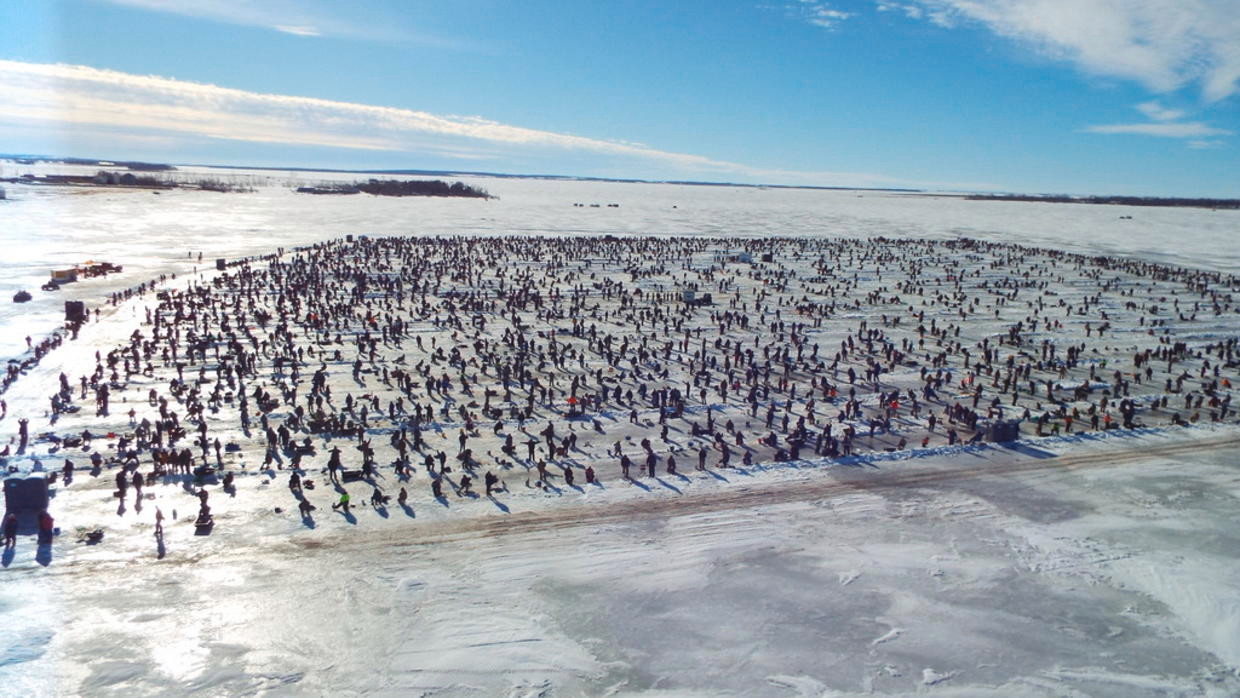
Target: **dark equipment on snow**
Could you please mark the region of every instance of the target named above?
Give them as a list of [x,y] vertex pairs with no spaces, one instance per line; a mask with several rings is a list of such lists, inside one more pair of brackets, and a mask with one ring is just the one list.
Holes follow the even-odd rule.
[[993,442],[1007,442],[1016,440],[1020,438],[1020,420],[1006,420],[1004,421],[997,421],[991,424],[988,436],[988,441]]
[[16,478],[6,478],[4,487],[6,511],[20,514],[28,512],[39,512],[47,509],[49,501],[48,481],[42,477]]
[[78,300],[72,301],[65,301],[65,321],[71,323],[84,323],[87,318],[87,314],[85,302]]

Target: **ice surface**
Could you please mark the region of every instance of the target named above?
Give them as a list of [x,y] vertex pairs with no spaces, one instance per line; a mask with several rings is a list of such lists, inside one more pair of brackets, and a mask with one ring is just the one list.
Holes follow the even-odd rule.
[[[412,528],[359,511],[356,532],[324,520],[322,530],[304,531],[289,516],[257,517],[242,528],[224,527],[208,540],[197,540],[184,521],[169,526],[169,557],[158,563],[152,541],[129,535],[90,549],[64,544],[50,568],[32,567],[23,549],[0,585],[8,661],[0,670],[5,685],[45,689],[54,675],[67,692],[149,694],[190,690],[209,693],[524,694],[799,695],[909,694],[933,684],[949,684],[969,695],[1224,695],[1240,687],[1234,668],[1238,542],[1210,532],[1227,530],[1237,501],[1214,486],[1235,479],[1235,458],[1222,451],[1142,460],[1130,451],[1112,465],[1075,469],[1054,466],[1014,477],[1002,474],[928,488],[894,488],[788,501],[817,477],[788,469],[748,485],[767,493],[769,505],[694,513],[737,485],[702,476],[687,486],[681,515],[604,517],[608,505],[650,499],[636,487],[610,493],[610,501],[516,496],[509,501],[513,523],[551,511],[565,514],[555,525],[506,532],[502,521],[475,532],[471,518],[497,516],[483,504],[452,515],[427,508]],[[1051,499],[1073,511],[1049,522],[1027,516],[1033,502]],[[1151,433],[1126,447],[1138,452],[1176,441]],[[1171,483],[1201,498],[1155,497]],[[1175,571],[1175,582],[1157,586],[1147,580],[1165,567]],[[1000,466],[1011,456],[990,448],[977,456]],[[952,469],[947,459],[919,461],[917,468]],[[1067,452],[1116,447],[1074,443]],[[874,477],[845,467],[836,477]]]
[[[635,487],[609,476],[600,488],[536,491],[511,474],[501,503],[452,498],[446,508],[419,494],[409,511],[358,509],[352,523],[321,505],[312,530],[291,510],[284,472],[259,470],[252,451],[235,496],[211,495],[220,525],[209,537],[193,536],[194,495],[164,484],[141,512],[117,516],[107,475],[58,488],[53,507],[62,534],[41,560],[27,536],[0,569],[0,687],[12,695],[649,695],[828,696],[873,694],[1111,696],[1240,694],[1240,542],[1235,526],[1239,429],[1216,425],[1040,439],[1006,446],[949,447],[666,477]],[[23,355],[26,335],[42,336],[60,323],[65,298],[94,299],[165,273],[195,281],[194,267],[349,234],[634,234],[976,237],[1131,256],[1225,271],[1240,272],[1236,212],[985,202],[895,194],[470,178],[501,198],[492,201],[297,196],[285,184],[331,175],[252,173],[258,193],[79,191],[12,185],[0,211],[0,358]],[[45,403],[59,369],[121,341],[142,319],[131,303],[104,315],[6,394],[11,412]],[[125,264],[124,275],[73,283],[55,295],[37,291],[50,269],[91,259]],[[151,535],[155,504],[170,517],[162,552]],[[76,543],[82,529],[105,527],[99,546]],[[18,287],[36,294],[31,304],[7,303]],[[1226,323],[1202,336],[1235,337]],[[15,430],[11,418],[0,423],[5,441]]]
[[[291,189],[310,180],[357,178],[343,173],[250,173],[187,168],[179,175],[223,177],[260,185],[257,193],[241,195],[172,190],[159,193],[98,189],[75,190],[12,185],[0,213],[0,324],[15,331],[0,336],[0,356],[13,355],[26,333],[53,325],[62,317],[63,299],[94,298],[101,289],[122,284],[121,278],[68,285],[56,295],[37,291],[53,269],[98,258],[126,265],[125,281],[145,280],[159,272],[185,272],[193,268],[185,253],[201,251],[208,266],[218,257],[234,258],[337,237],[345,233],[394,235],[526,233],[536,235],[578,234],[779,235],[883,236],[949,238],[963,236],[1104,254],[1114,254],[1234,273],[1240,271],[1240,249],[1233,237],[1240,228],[1240,211],[962,200],[954,197],[874,192],[750,188],[548,180],[461,178],[500,197],[494,200],[297,195]],[[20,166],[8,163],[7,175],[55,172],[93,173],[94,168],[59,166]],[[33,292],[35,300],[20,307],[6,302],[21,287]],[[601,208],[573,207],[574,203],[602,203]]]

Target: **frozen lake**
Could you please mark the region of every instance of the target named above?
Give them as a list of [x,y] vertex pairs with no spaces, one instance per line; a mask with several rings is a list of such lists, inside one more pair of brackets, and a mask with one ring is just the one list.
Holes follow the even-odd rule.
[[[661,476],[631,486],[609,472],[601,486],[540,490],[507,471],[512,491],[497,500],[430,500],[423,480],[410,508],[359,509],[352,521],[322,506],[312,527],[291,512],[285,472],[256,468],[262,452],[247,444],[235,497],[211,488],[220,525],[210,537],[193,535],[193,488],[156,484],[154,503],[170,516],[165,549],[152,538],[154,506],[116,512],[109,472],[60,489],[53,508],[63,534],[41,554],[25,536],[0,569],[0,685],[13,695],[472,695],[827,696],[920,694],[958,696],[1232,696],[1240,694],[1240,551],[1235,514],[1240,498],[1240,427],[1204,423],[1190,428],[1097,432],[996,445],[875,453],[841,462],[815,460]],[[644,235],[974,238],[1108,254],[1233,273],[1240,272],[1239,211],[988,202],[906,194],[469,178],[499,200],[296,195],[290,187],[331,174],[239,172],[223,175],[259,185],[254,194],[7,187],[10,200],[0,203],[0,359],[24,354],[26,334],[38,338],[61,324],[65,299],[81,298],[94,307],[105,294],[172,272],[185,284],[197,266],[350,235]],[[11,412],[45,409],[60,367],[123,343],[140,321],[143,299],[106,313],[7,393]],[[124,264],[125,274],[71,284],[55,294],[37,291],[50,270],[92,259]],[[101,545],[79,544],[76,536],[97,524],[108,530]],[[36,295],[28,305],[7,302],[19,287]],[[994,321],[969,327],[980,335],[1003,333]],[[1234,313],[1199,325],[1235,327]],[[427,436],[451,447],[455,429]],[[15,430],[12,416],[0,424],[5,441]],[[608,421],[609,439],[627,426]]]
[[[257,193],[234,194],[188,191],[75,190],[9,185],[9,201],[0,202],[0,287],[0,323],[7,331],[0,338],[0,358],[22,351],[26,334],[47,332],[63,319],[63,299],[96,297],[102,289],[193,269],[186,252],[202,252],[204,263],[320,241],[348,234],[406,235],[527,233],[533,235],[612,234],[642,235],[904,237],[953,238],[963,236],[1135,258],[1233,273],[1240,272],[1240,211],[975,201],[951,197],[874,192],[780,189],[491,178],[462,178],[500,198],[493,200],[298,195],[291,188],[318,179],[356,179],[352,175],[296,172],[196,170],[188,167],[177,176],[205,175],[258,184]],[[55,295],[37,291],[52,270],[88,260],[106,260],[126,266],[123,281],[71,284]],[[94,168],[7,165],[6,177],[33,172],[93,173]],[[36,300],[19,307],[7,302],[18,289],[32,291]]]
[[[1158,433],[1123,439],[1123,443],[1039,442],[1041,453],[1077,454],[1061,463],[992,448],[947,458],[803,472],[693,477],[683,494],[610,489],[587,498],[508,497],[511,514],[478,508],[454,514],[419,505],[412,524],[396,509],[391,522],[360,511],[357,531],[325,518],[322,530],[299,533],[267,514],[203,540],[174,522],[168,535],[169,557],[158,563],[149,535],[117,533],[103,545],[64,552],[46,569],[20,559],[0,577],[0,681],[21,695],[482,695],[825,696],[937,694],[979,696],[1231,696],[1240,690],[1240,540],[1236,538],[1237,466],[1234,428],[1197,437],[1230,439],[1232,446],[1204,451]],[[957,469],[960,457],[985,474],[913,486],[882,481]]]

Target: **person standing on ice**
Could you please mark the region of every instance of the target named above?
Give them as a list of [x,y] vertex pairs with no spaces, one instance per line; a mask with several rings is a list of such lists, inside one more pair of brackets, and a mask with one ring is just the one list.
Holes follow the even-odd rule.
[[332,482],[338,482],[338,472],[342,466],[340,457],[341,451],[339,447],[333,447],[330,453],[328,467],[329,473],[329,477]]
[[18,528],[18,519],[14,513],[10,512],[4,518],[3,528],[4,544],[5,549],[11,549],[15,547]]
[[46,545],[51,543],[55,530],[53,517],[44,509],[38,514],[38,543],[41,545]]

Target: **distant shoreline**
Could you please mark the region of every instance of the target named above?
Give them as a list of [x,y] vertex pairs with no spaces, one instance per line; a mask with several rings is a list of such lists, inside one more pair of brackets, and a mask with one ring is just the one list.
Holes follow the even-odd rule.
[[884,187],[766,184],[682,180],[663,180],[632,178],[618,178],[549,174],[518,174],[480,171],[401,169],[348,169],[325,167],[286,167],[239,165],[223,165],[199,163],[180,163],[176,166],[160,164],[85,158],[69,158],[35,155],[0,153],[0,160],[11,160],[20,164],[33,164],[39,162],[94,166],[125,166],[131,169],[174,169],[178,167],[195,167],[230,170],[249,170],[267,172],[315,172],[363,175],[398,175],[432,177],[482,177],[491,178],[645,184],[664,184],[711,187],[732,187],[762,189],[788,189],[898,193],[925,193],[924,189]]
[[[1102,204],[1155,207],[1204,208],[1215,210],[1240,210],[1240,199],[1201,197],[1171,197],[1116,195],[1024,194],[978,192],[936,191],[915,188],[778,184],[604,177],[530,173],[519,174],[481,171],[402,169],[351,169],[324,167],[288,167],[186,163],[175,165],[132,161],[0,153],[0,160],[10,160],[20,164],[50,163],[110,167],[124,167],[132,171],[162,171],[175,170],[179,167],[196,167],[223,170],[245,170],[261,172],[320,173],[366,175],[440,177],[475,177],[553,181],[643,184],[663,184],[704,187],[726,187],[756,189],[783,189],[821,191],[868,192],[954,198],[967,200],[1048,203]],[[332,194],[349,192],[317,191],[311,193]],[[16,177],[3,180],[21,184]]]
[[1037,195],[1005,194],[945,194],[937,195],[968,200],[985,201],[1056,203],[1164,207],[1208,208],[1214,210],[1240,210],[1240,199],[1185,198],[1171,197],[1103,196]]

